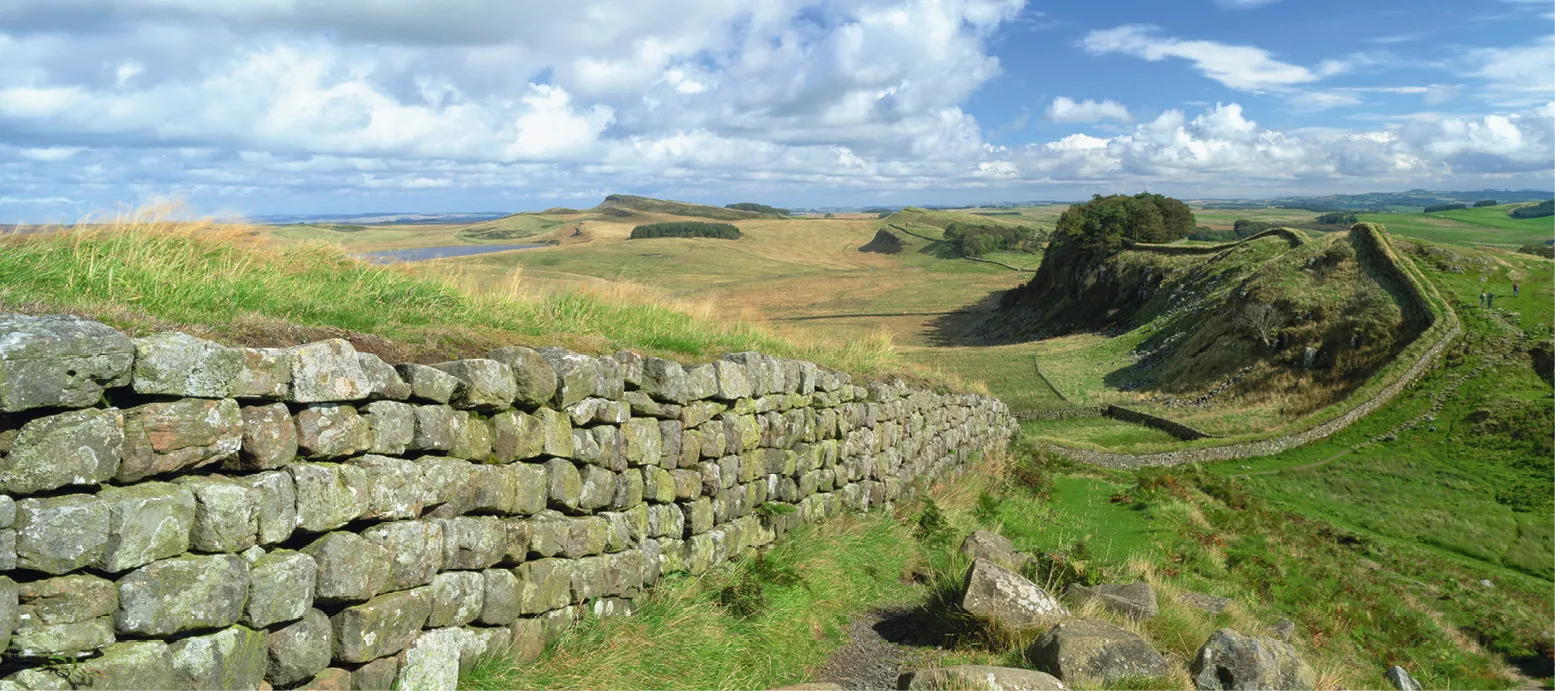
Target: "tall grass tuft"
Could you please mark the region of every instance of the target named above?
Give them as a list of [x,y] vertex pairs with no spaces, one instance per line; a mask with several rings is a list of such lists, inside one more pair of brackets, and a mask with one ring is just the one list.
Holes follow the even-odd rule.
[[[837,343],[780,336],[741,320],[714,317],[711,308],[669,300],[661,294],[625,287],[602,291],[541,292],[529,290],[517,272],[496,281],[432,277],[405,265],[375,265],[349,255],[338,246],[319,242],[280,245],[268,241],[265,229],[256,226],[176,218],[176,209],[157,208],[124,215],[109,221],[0,237],[0,310],[35,312],[67,311],[102,320],[133,332],[175,327],[242,342],[285,340],[290,327],[343,330],[387,338],[424,357],[452,357],[503,343],[561,344],[599,351],[625,347],[684,359],[703,358],[729,351],[751,350],[806,359],[849,372],[875,374],[903,368],[887,337]],[[252,324],[269,324],[269,333],[255,334]]]

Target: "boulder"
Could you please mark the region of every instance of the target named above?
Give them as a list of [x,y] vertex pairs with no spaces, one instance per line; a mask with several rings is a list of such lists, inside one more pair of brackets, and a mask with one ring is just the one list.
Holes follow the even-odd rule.
[[460,655],[465,644],[465,632],[452,628],[442,628],[422,632],[403,654],[396,681],[396,688],[423,691],[457,691]]
[[0,316],[0,412],[16,412],[43,407],[86,408],[100,402],[105,388],[119,387],[130,383],[135,347],[130,338],[103,324],[67,315],[32,316],[8,314]]
[[1190,667],[1190,673],[1198,690],[1217,690],[1264,689],[1268,690],[1311,689],[1315,687],[1316,679],[1315,671],[1301,659],[1295,650],[1288,644],[1272,638],[1245,636],[1227,627],[1213,633],[1200,649]]
[[249,593],[242,622],[253,627],[262,628],[303,617],[313,604],[317,575],[317,562],[308,555],[288,550],[277,550],[263,555],[251,563]]
[[269,405],[244,407],[240,409],[243,426],[241,449],[239,456],[224,463],[224,467],[230,470],[265,470],[279,468],[292,461],[298,450],[297,429],[285,403],[275,403]]
[[149,482],[125,487],[108,487],[96,495],[106,506],[108,515],[107,540],[97,566],[105,571],[117,573],[161,559],[177,556],[189,550],[191,533],[196,517],[196,499],[188,489],[171,483]]
[[396,653],[410,646],[420,633],[431,613],[432,599],[429,587],[419,587],[413,589],[380,595],[365,603],[345,608],[331,618],[333,634],[334,657],[349,663],[365,662]]
[[287,349],[292,378],[292,385],[289,400],[300,403],[333,402],[359,400],[367,397],[373,392],[372,382],[362,367],[354,347],[344,339],[331,339]]
[[302,454],[314,459],[329,459],[354,455],[369,450],[375,441],[371,424],[359,415],[355,408],[349,405],[333,404],[314,404],[306,407],[295,415],[298,447]]
[[367,511],[370,492],[366,471],[360,467],[330,463],[294,463],[285,468],[293,479],[297,512],[297,527],[309,532],[320,533],[335,529],[361,517]]
[[369,384],[369,393],[370,397],[400,401],[409,398],[412,392],[410,385],[404,381],[396,370],[375,354],[357,352],[358,362]]
[[961,554],[971,560],[986,559],[1006,569],[1017,573],[1031,560],[1030,556],[1016,550],[1013,544],[1001,535],[990,531],[979,530],[972,533],[966,537],[960,547]]
[[99,562],[104,554],[109,538],[109,513],[107,504],[96,496],[74,494],[43,498],[29,498],[16,501],[15,538],[16,566],[53,574],[62,574]]
[[185,556],[146,564],[118,580],[119,609],[114,618],[118,632],[143,636],[163,636],[193,629],[225,627],[234,624],[241,617],[247,596],[249,576],[247,562],[235,555]]
[[1027,651],[1027,659],[1034,665],[1072,684],[1078,680],[1107,683],[1130,677],[1159,678],[1169,673],[1169,664],[1143,638],[1127,630],[1107,622],[1089,619],[1069,619],[1056,625],[1039,638]]
[[333,532],[320,537],[300,551],[317,563],[314,596],[317,601],[334,603],[366,601],[386,589],[390,573],[390,562],[387,550],[354,533],[346,532]]
[[533,458],[540,455],[544,449],[544,430],[540,419],[520,411],[506,411],[491,418],[493,430],[493,454],[497,462],[504,463]]
[[598,362],[593,358],[556,347],[547,347],[538,350],[539,355],[550,365],[557,378],[557,385],[552,395],[551,402],[555,408],[566,408],[585,398],[598,395],[601,376]]
[[285,349],[275,348],[237,348],[243,359],[243,363],[233,382],[232,396],[242,399],[262,398],[269,399],[284,399],[289,395],[291,387],[291,369],[289,355]]
[[418,364],[401,364],[396,367],[397,373],[410,385],[412,398],[436,404],[447,404],[452,398],[460,383],[458,379],[452,375],[432,367]]
[[465,409],[498,410],[511,407],[517,395],[517,389],[513,372],[508,366],[492,359],[464,359],[436,364],[431,366],[457,378],[460,382],[451,401],[457,407]]
[[0,489],[14,495],[47,491],[70,485],[94,485],[111,479],[118,470],[123,450],[124,415],[116,408],[75,410],[31,420],[22,425],[12,441],[9,453],[0,457]]
[[390,564],[388,590],[402,590],[430,583],[434,575],[443,568],[444,544],[443,528],[439,523],[427,520],[386,523],[371,527],[362,533],[363,539],[372,544],[382,547],[387,553]]
[[256,545],[258,537],[258,516],[255,505],[256,493],[245,483],[219,475],[179,477],[175,483],[190,491],[196,502],[195,520],[188,539],[192,550],[203,552],[240,552]]
[[236,457],[242,446],[244,427],[240,409],[235,400],[180,399],[174,401],[149,403],[125,410],[124,457],[115,478],[120,483],[136,482],[149,476],[202,466]]
[[512,346],[497,349],[489,354],[490,359],[506,365],[513,372],[516,389],[515,404],[531,409],[541,406],[552,399],[558,387],[557,377],[549,362],[535,350],[520,346]]
[[[912,670],[901,674],[898,679],[896,688],[905,691],[933,691],[951,689],[986,691],[1062,691],[1067,688],[1059,679],[1042,672],[1017,668],[980,665],[959,665],[948,667]],[[842,688],[834,684],[828,685],[824,683],[800,685],[786,688],[800,689]]]
[[1217,615],[1232,603],[1229,598],[1190,592],[1179,595],[1179,601],[1211,615]]
[[330,619],[322,612],[316,609],[309,609],[299,621],[270,632],[267,641],[267,671],[264,679],[274,686],[286,687],[311,678],[329,666],[333,644],[333,635]]
[[1150,585],[1146,582],[1142,581],[1128,584],[1101,584],[1090,586],[1071,584],[1065,589],[1065,598],[1070,601],[1071,606],[1078,607],[1089,601],[1097,601],[1101,606],[1109,611],[1136,619],[1145,619],[1155,616],[1158,611],[1156,596]]
[[1384,676],[1392,686],[1400,691],[1423,691],[1423,687],[1410,674],[1407,670],[1400,666],[1394,665],[1387,670]]
[[185,638],[169,644],[168,656],[177,688],[192,689],[258,689],[265,677],[267,666],[267,637],[265,631],[256,631],[239,625],[210,634]]
[[431,583],[433,603],[427,626],[435,628],[466,625],[472,621],[483,611],[486,579],[480,571],[449,571],[435,575]]
[[114,643],[115,636],[112,616],[118,607],[117,590],[111,581],[87,575],[69,575],[12,586],[8,593],[16,600],[11,606],[11,613],[16,625],[9,642],[8,655],[33,658],[77,655],[94,651]]
[[375,401],[361,408],[362,417],[367,421],[372,431],[372,440],[371,449],[372,453],[395,455],[403,453],[414,441],[416,419],[414,407],[409,404],[397,401]]
[[1043,589],[1030,581],[986,559],[976,559],[968,570],[965,578],[961,606],[968,613],[994,621],[1007,628],[1018,629],[1037,625],[1054,616],[1067,616],[1068,610]]
[[133,391],[141,394],[215,398],[224,398],[232,395],[235,381],[244,367],[245,355],[239,350],[177,332],[165,332],[134,339],[136,357],[132,372]]

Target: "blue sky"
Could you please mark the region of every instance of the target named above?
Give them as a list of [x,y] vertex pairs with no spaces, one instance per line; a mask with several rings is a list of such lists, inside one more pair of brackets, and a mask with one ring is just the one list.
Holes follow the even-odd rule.
[[717,203],[758,201],[793,207],[1083,198],[1094,192],[1150,190],[1191,197],[1434,189],[1551,188],[1555,154],[1555,17],[1550,2],[1365,2],[1229,0],[1047,2],[1016,0],[583,0],[563,5],[452,0],[12,0],[0,5],[0,222],[58,222],[174,198],[201,214],[344,213],[374,211],[496,211],[591,205],[610,192],[622,192]]

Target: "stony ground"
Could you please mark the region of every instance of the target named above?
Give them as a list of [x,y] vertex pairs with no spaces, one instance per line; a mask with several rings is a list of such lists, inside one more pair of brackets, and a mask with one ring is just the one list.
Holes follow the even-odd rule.
[[879,690],[895,689],[899,675],[912,669],[935,666],[935,660],[945,652],[938,648],[913,644],[915,633],[912,615],[915,610],[905,605],[874,610],[856,615],[851,621],[847,630],[849,641],[834,653],[825,665],[812,676],[816,680],[836,683],[846,689]]

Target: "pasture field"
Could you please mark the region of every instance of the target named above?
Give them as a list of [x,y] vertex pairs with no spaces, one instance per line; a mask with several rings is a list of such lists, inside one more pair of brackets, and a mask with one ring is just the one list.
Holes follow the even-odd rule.
[[1524,204],[1475,208],[1427,214],[1418,212],[1381,214],[1359,214],[1360,220],[1383,223],[1395,234],[1432,241],[1469,246],[1494,246],[1514,249],[1526,244],[1540,244],[1555,237],[1555,217],[1527,219],[1513,219],[1506,214],[1510,210]]

